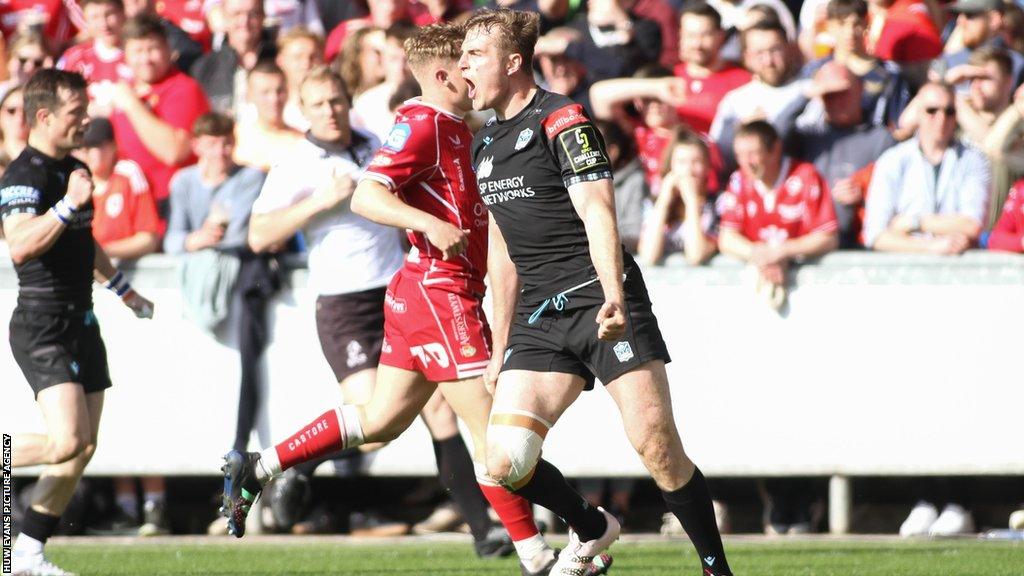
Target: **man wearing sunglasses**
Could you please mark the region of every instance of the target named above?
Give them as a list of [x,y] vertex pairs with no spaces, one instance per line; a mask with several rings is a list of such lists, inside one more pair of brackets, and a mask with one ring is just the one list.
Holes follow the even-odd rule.
[[877,161],[868,194],[864,230],[865,245],[879,251],[960,254],[976,242],[984,220],[991,179],[990,163],[981,152],[956,138],[957,118],[953,87],[946,84],[928,83],[922,87],[907,113],[916,117],[917,131],[914,137],[886,151]]

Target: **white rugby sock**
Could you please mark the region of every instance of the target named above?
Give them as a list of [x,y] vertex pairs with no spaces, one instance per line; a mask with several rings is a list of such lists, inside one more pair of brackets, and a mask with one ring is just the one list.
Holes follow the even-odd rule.
[[542,535],[539,533],[531,537],[523,540],[513,542],[514,545],[521,562],[532,572],[536,572],[540,570],[554,558],[554,551],[550,548]]
[[359,418],[359,412],[357,406],[345,404],[341,406],[339,419],[344,429],[346,441],[345,448],[352,448],[364,444],[364,435]]
[[34,555],[43,553],[43,543],[36,539],[21,532],[16,540],[13,549],[14,554],[25,556],[26,555]]
[[282,474],[282,470],[275,445],[262,450],[256,468],[256,477],[262,486],[274,478]]

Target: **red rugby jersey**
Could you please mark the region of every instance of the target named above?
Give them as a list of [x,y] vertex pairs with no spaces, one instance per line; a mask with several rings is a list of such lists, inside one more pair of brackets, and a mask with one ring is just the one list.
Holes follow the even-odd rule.
[[811,163],[787,159],[783,163],[783,176],[771,191],[738,169],[731,177],[727,188],[718,201],[718,208],[721,215],[720,227],[738,231],[751,241],[775,244],[816,232],[830,232],[839,229],[827,184]]
[[472,133],[461,117],[413,98],[397,110],[394,126],[363,177],[378,180],[398,195],[406,203],[464,230],[469,230],[469,241],[467,251],[450,261],[442,261],[440,252],[420,232],[408,232],[408,239],[413,246],[402,272],[425,284],[463,284],[475,293],[483,294],[486,270],[488,215],[478,189],[471,158]]

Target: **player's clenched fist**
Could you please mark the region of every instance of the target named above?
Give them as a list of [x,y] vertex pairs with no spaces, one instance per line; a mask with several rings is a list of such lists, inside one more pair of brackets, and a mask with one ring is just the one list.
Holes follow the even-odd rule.
[[626,322],[622,306],[621,304],[614,302],[605,302],[597,314],[596,321],[598,325],[598,339],[606,341],[617,340],[622,337],[625,332]]
[[93,190],[93,183],[91,177],[87,171],[83,169],[79,169],[72,172],[69,176],[66,197],[73,205],[76,210],[82,208],[90,203]]
[[153,317],[154,307],[153,303],[133,290],[129,290],[121,299],[127,307],[132,310],[136,317],[142,319],[150,319]]
[[425,232],[427,237],[428,241],[442,252],[442,259],[446,261],[451,259],[464,252],[468,244],[468,238],[467,231],[462,230],[452,224],[436,219],[430,225]]
[[485,388],[492,396],[495,394],[497,381],[503,364],[503,354],[498,354],[495,352],[491,357],[483,375],[483,381]]

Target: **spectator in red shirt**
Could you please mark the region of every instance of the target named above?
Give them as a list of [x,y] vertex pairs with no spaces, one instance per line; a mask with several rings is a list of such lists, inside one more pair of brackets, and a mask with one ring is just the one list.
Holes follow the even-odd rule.
[[[163,15],[168,7],[168,0],[160,0],[159,5],[160,11],[158,12],[155,0],[123,0],[127,18],[132,18],[144,14],[156,16],[159,20],[165,31],[176,66],[181,70],[190,70],[191,66],[209,47],[192,38],[181,26],[188,26],[187,20],[171,20]],[[169,0],[174,4],[183,0]],[[184,0],[188,3],[199,1],[197,0]]]
[[116,83],[132,81],[131,70],[125,62],[122,47],[121,34],[126,17],[122,0],[80,0],[87,27],[86,31],[90,39],[69,48],[59,61],[57,67],[66,70],[77,72],[83,76],[88,83],[88,94],[90,101],[90,111],[93,115],[108,116],[110,111],[112,89]]
[[756,266],[762,286],[768,287],[772,304],[778,307],[785,302],[785,275],[791,261],[821,255],[838,247],[838,225],[828,187],[812,164],[783,156],[782,145],[778,132],[767,121],[759,120],[741,126],[736,132],[734,150],[739,168],[731,177],[727,188],[718,203],[721,220],[719,238],[719,250]]
[[987,249],[1019,253],[1024,252],[1024,179],[1016,181],[1010,191],[1000,217],[996,225],[987,236]]
[[749,82],[752,77],[748,71],[720,58],[719,54],[726,37],[721,27],[721,17],[714,8],[703,2],[689,4],[683,9],[681,17],[679,54],[682,62],[675,67],[674,74],[683,81],[676,89],[680,99],[676,109],[685,123],[701,134],[707,134],[717,111],[718,104],[728,92]]
[[209,105],[199,84],[177,69],[173,64],[166,34],[159,18],[149,15],[142,15],[128,20],[123,32],[126,61],[131,68],[135,79],[133,84],[121,83],[116,86],[113,95],[115,111],[110,118],[122,157],[135,161],[147,176],[157,204],[163,228],[167,215],[168,182],[176,170],[195,162],[191,147],[190,129],[195,119],[209,110]]
[[88,165],[94,183],[93,200],[93,234],[96,240],[112,258],[135,259],[157,251],[160,245],[159,234],[160,225],[155,203],[145,178],[138,166],[130,160],[118,160],[118,151],[112,126],[106,118],[94,118],[90,123],[85,134],[83,147],[75,154]]

